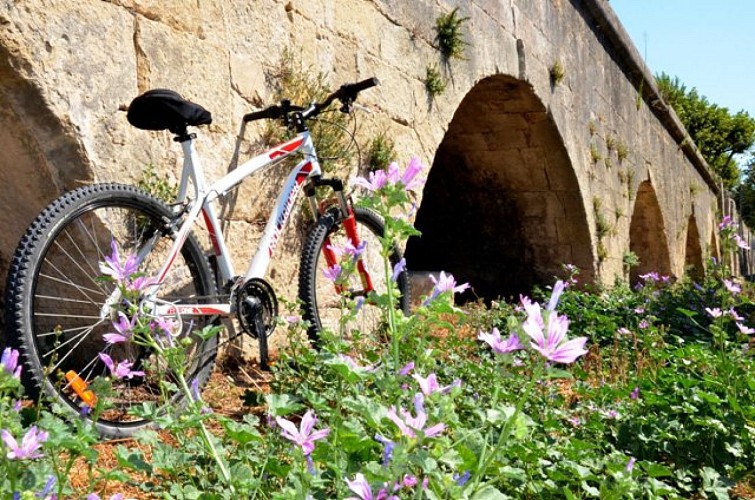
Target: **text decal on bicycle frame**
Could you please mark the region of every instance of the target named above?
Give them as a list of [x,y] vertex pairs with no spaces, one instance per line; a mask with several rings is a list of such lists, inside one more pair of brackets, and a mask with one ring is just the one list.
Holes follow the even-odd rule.
[[268,253],[271,257],[276,247],[279,237],[292,210],[295,201],[301,189],[304,182],[312,170],[313,166],[311,162],[307,162],[300,168],[295,177],[295,182],[290,191],[283,209],[276,219],[275,225],[275,229],[270,240],[270,244],[268,248]]

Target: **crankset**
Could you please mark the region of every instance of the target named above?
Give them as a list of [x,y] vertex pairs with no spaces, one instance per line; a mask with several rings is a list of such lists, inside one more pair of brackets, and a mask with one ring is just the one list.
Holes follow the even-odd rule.
[[259,278],[252,278],[243,285],[236,293],[237,317],[243,331],[259,341],[259,357],[261,369],[268,369],[268,351],[267,338],[275,329],[278,312],[278,304],[274,291],[269,283]]

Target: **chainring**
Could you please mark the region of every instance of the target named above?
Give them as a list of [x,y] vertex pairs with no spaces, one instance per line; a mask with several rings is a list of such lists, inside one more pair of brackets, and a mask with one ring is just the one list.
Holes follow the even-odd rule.
[[278,302],[274,291],[271,285],[263,279],[257,278],[252,278],[243,285],[236,293],[237,317],[244,332],[258,340],[260,332],[257,331],[254,308],[248,299],[258,299],[261,307],[260,312],[265,336],[269,337],[275,329],[278,312]]

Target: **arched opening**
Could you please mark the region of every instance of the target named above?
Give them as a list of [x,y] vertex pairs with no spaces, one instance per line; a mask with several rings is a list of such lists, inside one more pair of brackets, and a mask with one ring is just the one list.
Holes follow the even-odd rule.
[[13,68],[24,67],[24,62],[15,60],[13,55],[0,44],[0,153],[0,184],[4,189],[0,210],[3,215],[0,236],[0,297],[4,296],[5,278],[10,261],[22,235],[28,226],[46,205],[64,190],[92,179],[92,171],[87,158],[77,139],[60,119],[53,114],[38,87],[23,77]]
[[654,188],[649,180],[640,184],[637,194],[630,226],[630,250],[639,257],[639,265],[630,270],[630,283],[635,284],[640,280],[639,276],[652,272],[656,272],[662,275],[670,275],[671,271],[669,251],[663,218]]
[[700,235],[698,230],[695,215],[691,214],[688,220],[687,237],[685,251],[685,272],[694,279],[698,279],[703,277],[704,273],[703,255],[700,240]]
[[554,276],[563,274],[561,264],[573,264],[582,269],[581,279],[589,282],[594,276],[593,259],[589,228],[578,183],[562,139],[552,118],[529,84],[508,76],[499,75],[482,80],[467,94],[459,106],[438,149],[429,175],[416,221],[422,237],[409,239],[406,253],[410,268],[419,271],[446,271],[471,284],[475,294],[488,300],[500,297],[514,297],[531,291],[533,285],[552,283]]

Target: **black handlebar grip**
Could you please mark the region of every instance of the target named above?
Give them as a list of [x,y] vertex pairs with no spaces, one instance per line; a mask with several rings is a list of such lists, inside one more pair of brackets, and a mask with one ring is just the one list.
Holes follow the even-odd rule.
[[256,112],[249,113],[244,115],[243,118],[244,123],[262,119],[275,119],[281,117],[281,109],[279,106],[275,105]]
[[355,98],[358,93],[369,88],[379,85],[379,80],[375,77],[373,77],[362,81],[355,83],[343,85],[339,90],[339,97]]

